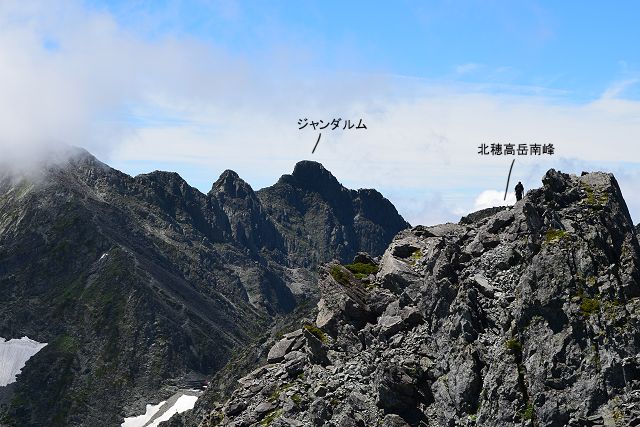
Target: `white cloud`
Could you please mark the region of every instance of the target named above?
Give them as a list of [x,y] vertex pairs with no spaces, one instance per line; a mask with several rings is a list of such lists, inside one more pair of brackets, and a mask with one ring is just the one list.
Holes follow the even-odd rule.
[[614,99],[618,97],[623,94],[625,90],[640,82],[640,79],[636,78],[624,80],[615,83],[605,90],[601,97],[603,101],[604,100],[609,100]]
[[455,68],[456,75],[457,74],[462,75],[471,73],[478,70],[481,66],[480,64],[474,63],[467,63],[459,65]]
[[63,144],[82,145],[99,154],[105,155],[130,132],[135,132],[137,125],[128,116],[138,105],[154,106],[160,99],[170,103],[175,111],[186,105],[193,109],[214,98],[222,109],[232,107],[237,89],[250,87],[245,65],[223,51],[191,39],[175,39],[145,40],[120,27],[110,14],[84,9],[79,2],[54,3],[41,1],[10,2],[0,5],[0,80],[0,147],[6,155],[33,156],[45,148]]
[[[542,173],[551,167],[560,168],[567,157],[587,164],[624,162],[640,158],[640,102],[618,98],[631,83],[614,84],[598,101],[574,105],[546,89],[445,83],[393,76],[302,73],[309,72],[308,64],[284,55],[282,61],[266,65],[252,58],[240,58],[214,44],[206,44],[187,37],[145,39],[120,26],[108,13],[85,10],[79,2],[66,2],[63,7],[45,1],[1,2],[0,15],[0,148],[5,155],[33,153],[60,142],[84,146],[112,164],[136,171],[160,167],[174,169],[205,191],[223,169],[233,168],[256,188],[273,183],[279,175],[291,171],[295,162],[307,158],[320,161],[349,187],[380,187],[413,223],[450,220],[469,210],[471,202],[484,189],[504,186],[511,158],[477,156],[477,146],[482,143],[554,143],[556,156],[517,157],[512,179],[522,180],[527,189],[538,186]],[[310,155],[318,133],[296,128],[300,117],[315,119],[364,119],[368,130],[324,131],[316,154]],[[472,63],[458,71],[472,71]],[[629,206],[640,206],[634,199]]]
[[474,205],[472,211],[475,211],[487,208],[501,206],[507,206],[512,205],[517,201],[513,192],[508,192],[505,201],[505,196],[504,192],[495,190],[485,190],[476,197],[474,201]]

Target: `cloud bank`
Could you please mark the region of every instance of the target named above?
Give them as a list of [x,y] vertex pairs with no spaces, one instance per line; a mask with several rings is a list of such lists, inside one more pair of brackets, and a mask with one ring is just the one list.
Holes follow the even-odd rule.
[[503,192],[495,190],[485,190],[476,197],[472,211],[474,211],[492,207],[513,205],[516,201],[515,195],[511,192],[507,194],[506,200]]
[[[239,56],[227,48],[182,33],[151,37],[131,31],[107,12],[91,9],[76,1],[56,5],[44,1],[6,2],[0,4],[0,141],[0,148],[5,158],[31,159],[62,144],[83,146],[111,164],[132,174],[157,169],[175,169],[194,185],[206,191],[222,170],[232,168],[257,188],[273,183],[280,174],[290,171],[297,160],[310,159],[320,161],[346,185],[353,187],[376,187],[389,197],[412,223],[454,220],[472,209],[501,203],[502,196],[484,190],[504,187],[511,158],[478,156],[477,148],[480,143],[554,143],[556,155],[517,157],[512,182],[522,181],[527,189],[539,186],[542,174],[551,166],[579,174],[578,168],[617,168],[623,189],[636,220],[640,211],[640,195],[631,188],[635,176],[633,159],[640,159],[640,102],[623,98],[626,89],[638,83],[634,78],[612,83],[599,98],[583,103],[569,102],[563,94],[536,87],[516,87],[429,80],[391,75],[324,72],[314,67],[313,57],[295,57],[295,41],[278,55],[254,58]],[[299,119],[326,120],[337,118],[365,121],[367,130],[325,131],[315,154],[310,154],[319,132],[297,128]],[[470,73],[480,65],[471,62],[459,65],[457,74]]]

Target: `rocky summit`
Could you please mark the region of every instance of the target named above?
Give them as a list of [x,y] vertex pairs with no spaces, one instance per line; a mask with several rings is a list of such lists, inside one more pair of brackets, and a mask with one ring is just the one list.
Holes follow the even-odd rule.
[[544,176],[542,188],[532,190],[512,207],[484,210],[464,218],[459,224],[414,227],[398,234],[379,260],[361,254],[352,264],[333,262],[322,265],[319,283],[320,296],[316,318],[280,335],[280,339],[266,352],[267,362],[240,379],[230,394],[208,390],[192,412],[173,418],[169,424],[175,426],[627,426],[640,425],[640,251],[636,231],[616,181],[611,174],[591,173],[576,177],[551,170]]
[[260,343],[274,325],[302,317],[317,300],[318,264],[337,258],[345,262],[362,250],[380,256],[395,234],[408,226],[390,202],[374,190],[347,190],[319,163],[304,161],[272,187],[256,192],[233,171],[225,171],[206,195],[186,183],[177,173],[157,171],[132,177],[107,166],[82,149],[72,149],[35,170],[18,172],[10,165],[0,165],[0,338],[9,341],[27,337],[38,344],[38,351],[30,353],[23,368],[21,357],[10,359],[9,379],[20,371],[14,383],[0,386],[0,426],[120,426],[125,417],[144,414],[146,404],[172,400],[184,388],[210,379],[235,356]]

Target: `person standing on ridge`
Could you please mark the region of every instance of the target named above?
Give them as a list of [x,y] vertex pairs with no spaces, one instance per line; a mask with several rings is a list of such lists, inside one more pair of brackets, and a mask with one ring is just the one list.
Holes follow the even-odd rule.
[[524,188],[521,182],[519,181],[515,188],[516,197],[517,201],[519,201],[521,200],[523,196]]

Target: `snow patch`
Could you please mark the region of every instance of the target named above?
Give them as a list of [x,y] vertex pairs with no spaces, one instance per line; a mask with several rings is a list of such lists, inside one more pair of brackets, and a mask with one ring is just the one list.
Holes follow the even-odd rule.
[[156,405],[146,405],[146,414],[138,416],[126,418],[120,427],[158,427],[160,423],[169,420],[173,415],[193,409],[194,406],[202,391],[197,390],[183,390],[174,394],[171,398]]
[[6,386],[16,381],[17,376],[30,358],[47,345],[47,343],[40,343],[25,336],[19,339],[12,339],[6,342],[5,338],[0,337],[0,386]]
[[156,405],[151,405],[147,404],[145,414],[133,417],[125,418],[125,422],[120,425],[123,427],[141,427],[146,425],[166,402],[167,401],[163,401]]
[[183,395],[178,398],[174,405],[169,408],[159,417],[155,419],[153,423],[149,424],[148,427],[158,427],[160,423],[169,420],[173,415],[187,411],[193,408],[199,396]]

